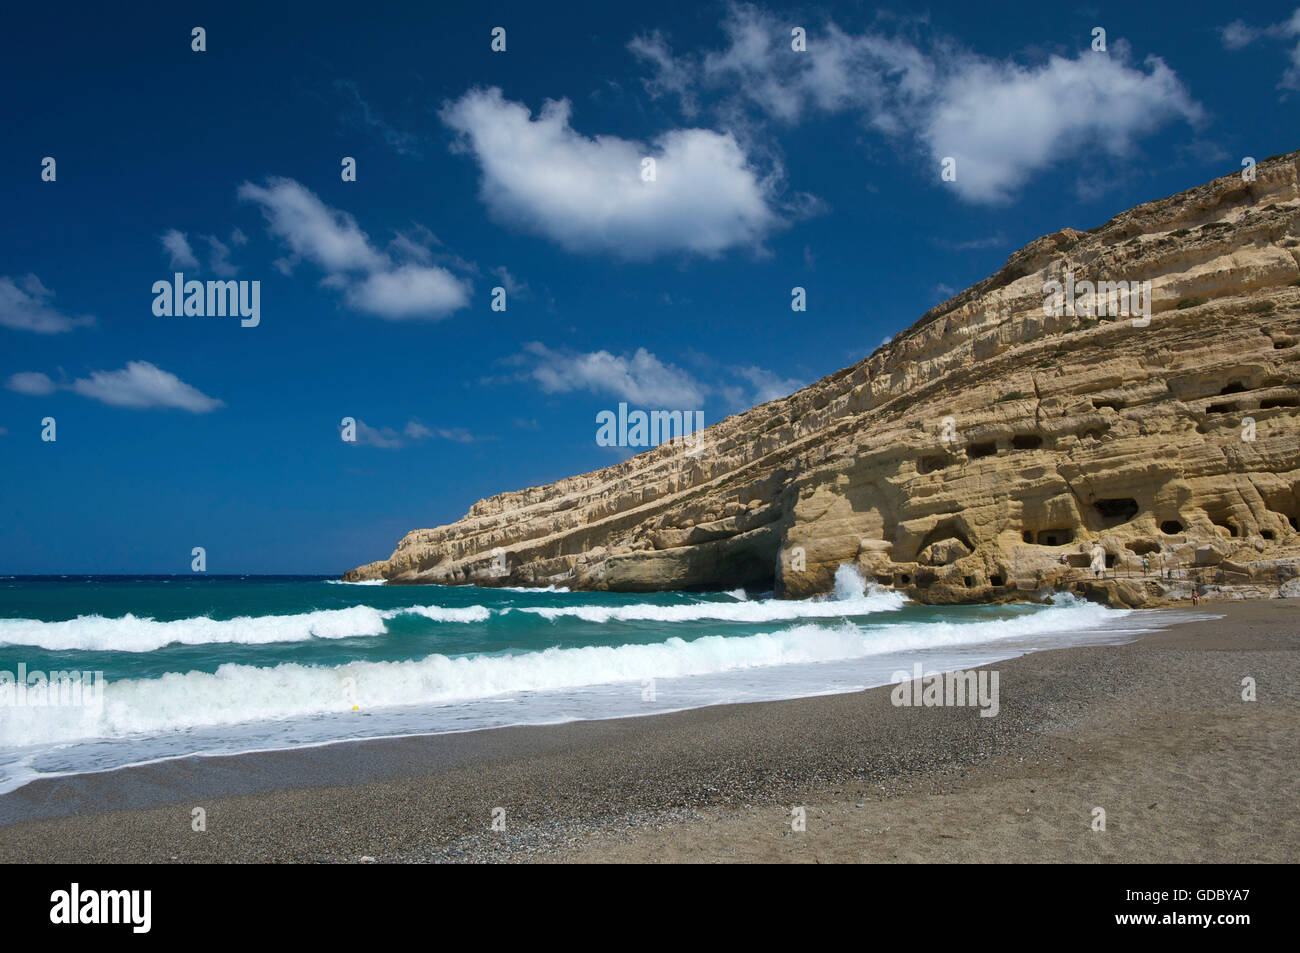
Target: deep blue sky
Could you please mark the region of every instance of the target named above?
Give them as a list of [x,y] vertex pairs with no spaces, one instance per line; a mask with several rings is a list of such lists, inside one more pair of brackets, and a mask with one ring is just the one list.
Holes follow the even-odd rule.
[[[188,572],[192,546],[206,547],[210,572],[332,572],[387,555],[405,530],[454,521],[478,498],[596,468],[627,455],[595,444],[595,414],[626,400],[635,407],[703,410],[707,423],[855,362],[940,300],[997,270],[1013,250],[1062,226],[1091,227],[1130,207],[1296,147],[1300,26],[1293,4],[1105,3],[1072,13],[1035,3],[778,6],[493,3],[465,12],[435,4],[321,4],[312,7],[225,3],[179,13],[172,4],[13,6],[0,42],[0,573]],[[261,281],[261,326],[241,329],[237,318],[155,317],[151,286],[174,272],[162,236],[182,232],[194,259],[185,276]],[[661,156],[659,191],[644,202],[621,163],[642,154]],[[345,415],[374,429],[356,446],[338,437]],[[504,314],[489,309],[503,267],[514,289]],[[940,182],[938,158],[958,155],[958,183]],[[228,246],[228,267],[212,264],[208,235]],[[340,157],[356,157],[358,181],[340,181]],[[789,50],[793,25],[807,29],[808,52]],[[808,312],[791,313],[790,291],[807,288]],[[1089,50],[1093,26],[1107,29],[1107,53]],[[507,28],[507,52],[490,51],[492,27]],[[191,27],[207,29],[207,52],[191,51]],[[41,182],[42,157],[57,159],[57,181]],[[57,442],[40,440],[44,416],[57,419]],[[569,112],[541,113],[545,100],[569,100]],[[416,272],[431,285],[384,284]]]

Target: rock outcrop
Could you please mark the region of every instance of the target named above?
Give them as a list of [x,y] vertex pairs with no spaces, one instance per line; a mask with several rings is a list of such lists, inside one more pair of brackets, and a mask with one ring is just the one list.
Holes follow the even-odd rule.
[[[1188,594],[1195,583],[1222,595],[1274,595],[1300,571],[1300,152],[1259,163],[1253,183],[1236,174],[1128,211],[1085,233],[1065,228],[1014,253],[998,273],[931,310],[868,357],[784,399],[769,402],[708,427],[699,442],[665,444],[606,469],[481,500],[456,524],[408,533],[389,559],[350,570],[349,580],[383,578],[393,583],[559,586],[627,591],[754,587],[792,598],[827,592],[840,563],[856,563],[866,577],[930,603],[1006,600],[1066,586],[1111,603],[1142,605]],[[1073,280],[1151,282],[1150,319],[1045,312],[1045,283]]]

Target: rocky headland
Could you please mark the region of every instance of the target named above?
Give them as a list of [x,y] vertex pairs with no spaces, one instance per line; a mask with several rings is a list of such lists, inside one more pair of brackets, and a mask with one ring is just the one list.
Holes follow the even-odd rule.
[[[931,310],[865,359],[782,399],[724,419],[690,442],[675,441],[598,471],[482,499],[454,524],[409,532],[389,558],[350,570],[344,578],[413,584],[549,586],[624,591],[753,588],[799,598],[830,591],[837,566],[855,563],[864,577],[926,603],[1005,601],[1065,588],[1117,605],[1144,606],[1187,598],[1195,584],[1210,598],[1300,594],[1300,152],[1261,161],[1252,182],[1235,173],[1171,197],[1138,206],[1085,233],[1066,228],[1016,251],[999,272]],[[1045,308],[1045,285],[1068,282],[1150,282],[1149,318]]]

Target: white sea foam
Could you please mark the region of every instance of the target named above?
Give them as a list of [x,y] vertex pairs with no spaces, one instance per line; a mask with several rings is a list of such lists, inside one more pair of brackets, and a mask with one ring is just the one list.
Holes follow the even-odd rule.
[[335,639],[384,635],[387,631],[385,622],[403,614],[415,614],[438,622],[457,623],[483,622],[490,617],[490,610],[482,606],[457,607],[419,606],[385,610],[361,605],[287,615],[269,615],[218,620],[202,617],[165,621],[128,615],[111,619],[96,615],[55,622],[25,619],[0,619],[0,644],[33,646],[49,650],[148,652],[173,644],[190,645],[224,643],[239,644],[266,644],[304,641],[312,638]]
[[338,585],[373,586],[385,586],[386,580],[382,579],[372,580],[349,581],[341,580],[324,580],[325,584]]
[[[383,635],[388,631],[385,623],[401,615],[417,615],[436,622],[468,624],[487,621],[494,611],[482,605],[460,607],[418,606],[387,609],[358,605],[347,608],[320,610],[305,613],[214,619],[203,617],[161,621],[129,614],[120,617],[80,616],[75,619],[52,622],[29,619],[0,619],[0,644],[32,646],[54,651],[84,651],[151,652],[169,645],[237,644],[256,645]],[[652,621],[661,622],[723,621],[758,623],[858,616],[901,608],[903,596],[886,590],[868,589],[852,567],[841,566],[836,576],[835,594],[827,598],[798,601],[773,600],[696,602],[673,606],[640,603],[620,606],[546,606],[496,610],[532,613],[552,621],[568,617],[594,622]],[[557,592],[561,590],[521,590],[529,592]],[[727,594],[738,600],[744,592]]]
[[228,663],[211,672],[170,673],[158,678],[116,681],[105,686],[102,709],[11,709],[0,722],[0,746],[50,744],[90,738],[109,738],[351,711],[353,704],[366,711],[401,706],[451,704],[522,692],[553,691],[620,682],[712,675],[759,668],[860,659],[918,650],[948,649],[1099,627],[1128,613],[1087,604],[1047,608],[1012,618],[969,623],[903,623],[863,628],[847,620],[835,625],[805,624],[770,633],[742,636],[709,635],[690,641],[674,637],[658,643],[562,648],[508,655],[431,656],[401,662],[359,662],[333,667],[283,663],[270,668]]
[[[676,623],[703,621],[723,621],[755,624],[806,619],[856,617],[901,609],[906,601],[903,594],[864,582],[853,567],[842,565],[836,573],[834,593],[829,597],[804,600],[784,600],[770,599],[727,602],[713,601],[674,605],[649,604],[522,607],[510,610],[535,614],[552,621],[567,618],[575,618],[594,623],[641,621]],[[726,593],[738,599],[735,593]]]
[[483,606],[475,605],[463,607],[417,606],[399,610],[390,610],[384,613],[385,618],[390,618],[404,614],[415,614],[438,622],[465,623],[483,622],[489,619],[492,613],[489,609]]

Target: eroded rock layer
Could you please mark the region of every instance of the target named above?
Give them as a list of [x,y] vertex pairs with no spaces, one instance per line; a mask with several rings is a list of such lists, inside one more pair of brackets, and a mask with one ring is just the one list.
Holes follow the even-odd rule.
[[[602,470],[481,500],[456,524],[409,532],[389,559],[353,569],[345,578],[408,583],[548,586],[619,590],[770,588],[789,598],[827,592],[840,563],[857,563],[864,575],[926,603],[1013,599],[1061,585],[1130,606],[1181,596],[1194,581],[1230,595],[1274,595],[1296,577],[1300,550],[1300,152],[1262,162],[1252,183],[1236,175],[1127,211],[1087,233],[1065,228],[1016,252],[998,273],[935,308],[864,360],[793,394],[714,424],[698,445],[667,444]],[[1078,281],[1151,281],[1150,323],[1125,317],[1044,316],[1044,284],[1069,274]],[[1100,581],[1091,566],[1100,546],[1107,568]]]

